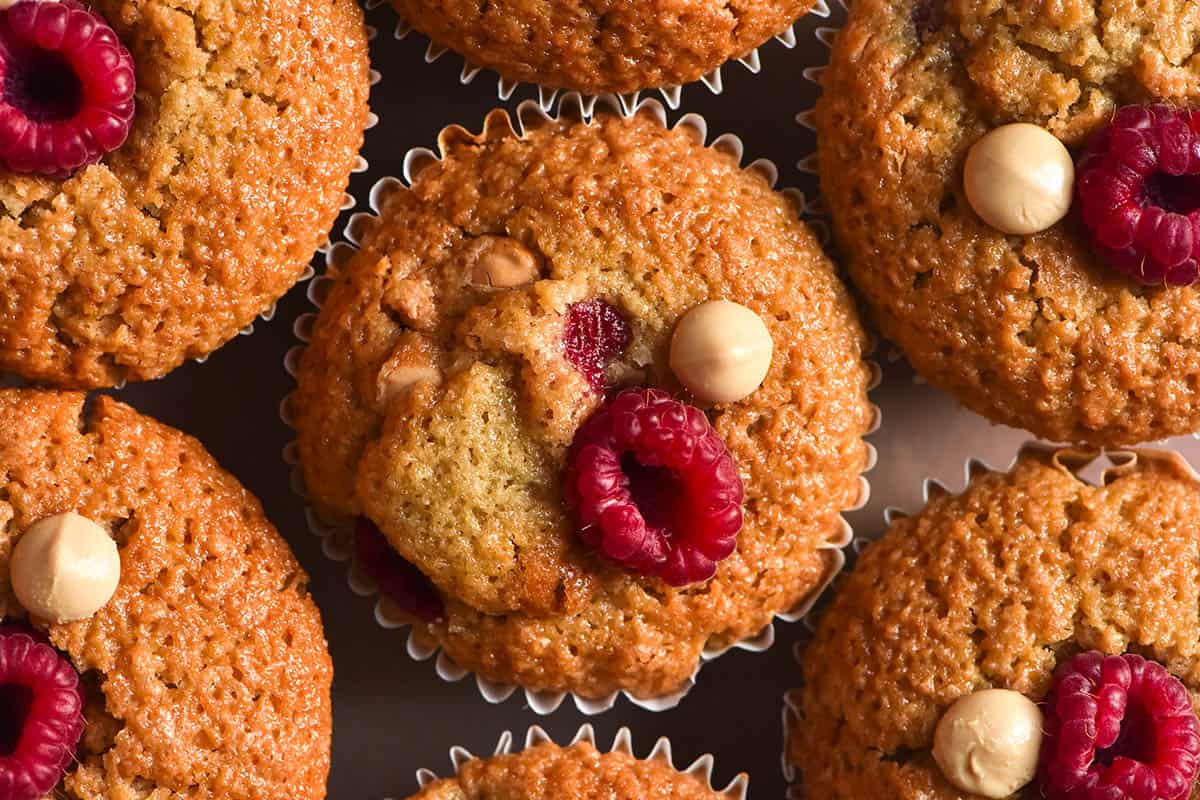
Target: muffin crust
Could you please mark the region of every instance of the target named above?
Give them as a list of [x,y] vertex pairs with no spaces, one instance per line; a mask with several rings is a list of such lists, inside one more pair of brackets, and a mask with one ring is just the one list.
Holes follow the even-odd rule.
[[300,0],[181,2],[174,0],[96,0],[93,8],[104,16],[133,55],[137,80],[137,114],[128,141],[104,159],[64,180],[0,173],[0,368],[36,381],[74,387],[98,387],[158,377],[188,359],[208,354],[243,329],[297,281],[337,215],[367,120],[368,60],[362,13],[352,0],[323,3]]
[[498,0],[484,4],[454,0],[391,0],[399,15],[436,43],[460,53],[469,64],[494,70],[506,79],[590,93],[625,92],[683,84],[696,80],[730,59],[739,58],[783,31],[813,6],[813,0],[657,0],[647,3],[578,3],[567,0]]
[[109,603],[88,620],[40,627],[71,660],[87,686],[86,725],[78,760],[59,787],[69,800],[125,800],[159,796],[191,800],[318,800],[325,797],[331,730],[330,690],[332,671],[319,614],[307,592],[307,577],[263,514],[260,505],[192,439],[104,396],[87,408],[82,394],[13,389],[0,391],[0,610],[5,619],[24,618],[9,582],[9,559],[15,540],[33,521],[71,509],[107,528],[121,546],[121,582]]
[[883,333],[897,342],[918,372],[974,410],[997,422],[1024,428],[1045,439],[1107,445],[1130,444],[1192,431],[1200,426],[1200,288],[1143,287],[1110,269],[1088,247],[1081,222],[1071,215],[1045,232],[1009,237],[983,223],[972,211],[962,190],[962,169],[969,147],[989,130],[1014,121],[1045,127],[1077,155],[1088,135],[1104,125],[1119,106],[1162,101],[1189,106],[1200,99],[1200,14],[1188,0],[1101,3],[1096,0],[996,3],[977,0],[865,0],[853,4],[848,24],[837,36],[817,113],[821,185],[854,280],[870,302]]
[[[415,636],[440,645],[457,664],[496,681],[599,698],[622,688],[646,697],[671,693],[687,683],[706,644],[721,646],[755,633],[823,583],[833,559],[822,547],[840,531],[839,512],[856,501],[868,451],[861,438],[872,420],[861,353],[864,341],[851,301],[791,204],[727,155],[698,145],[686,129],[665,130],[650,115],[542,122],[519,138],[498,111],[477,137],[455,127],[442,135],[443,160],[420,171],[411,190],[396,190],[360,237],[362,249],[337,278],[301,362],[293,404],[301,463],[310,498],[322,516],[336,520],[364,514],[376,522],[395,548],[433,580],[447,603],[445,623],[417,625]],[[607,373],[612,385],[655,385],[682,394],[667,365],[670,334],[684,311],[711,297],[725,297],[755,308],[771,330],[777,354],[763,387],[744,401],[711,409],[710,418],[739,465],[749,498],[737,552],[720,564],[714,581],[679,591],[599,561],[576,537],[560,491],[567,449],[579,424],[601,401],[562,354],[563,318],[570,304],[599,297],[619,308],[632,327],[632,343]],[[483,236],[508,237],[535,254],[542,280],[501,292],[469,284],[475,243]],[[376,385],[381,366],[410,349],[415,335],[436,351],[443,377],[381,403]]]
[[660,760],[640,760],[621,752],[601,753],[588,742],[579,742],[565,748],[551,743],[540,744],[518,753],[471,760],[461,767],[456,777],[436,781],[412,796],[409,800],[487,800],[491,798],[510,797],[525,800],[694,800],[727,800],[724,795],[714,791],[696,777],[678,772],[670,764]]
[[1200,541],[1193,522],[1200,511],[1200,484],[1176,457],[1147,453],[1108,474],[1103,485],[1087,485],[1073,474],[1072,456],[1026,450],[1010,473],[977,473],[960,496],[937,494],[919,514],[895,521],[880,540],[866,547],[854,569],[842,580],[802,658],[804,687],[793,695],[798,713],[790,725],[788,757],[799,769],[804,796],[840,800],[879,798],[956,800],[964,795],[945,780],[930,753],[940,715],[959,697],[984,688],[1014,689],[1037,701],[1046,694],[1055,666],[1081,651],[1134,652],[1164,664],[1196,696],[1200,688]]

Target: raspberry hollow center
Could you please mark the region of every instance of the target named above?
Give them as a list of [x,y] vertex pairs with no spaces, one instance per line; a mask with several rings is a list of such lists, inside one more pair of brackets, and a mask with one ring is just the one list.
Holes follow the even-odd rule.
[[10,683],[0,686],[0,757],[7,757],[16,752],[27,724],[35,695],[30,688],[22,684]]
[[1146,177],[1144,185],[1142,199],[1144,206],[1157,206],[1170,213],[1188,215],[1200,208],[1200,174],[1172,175],[1159,172]]
[[685,497],[686,489],[680,477],[667,467],[643,465],[633,453],[625,453],[621,460],[622,469],[629,482],[628,490],[634,503],[649,528],[657,530],[668,542],[674,538],[673,523],[686,508],[681,502]]
[[1106,767],[1111,765],[1117,758],[1124,758],[1143,763],[1154,763],[1156,756],[1155,750],[1156,728],[1153,717],[1141,701],[1130,697],[1123,717],[1120,722],[1120,732],[1116,741],[1109,747],[1097,750],[1095,760]]
[[59,53],[42,50],[28,50],[12,60],[4,81],[4,101],[20,111],[35,122],[58,122],[72,118],[81,110],[83,103],[83,84],[72,65]]

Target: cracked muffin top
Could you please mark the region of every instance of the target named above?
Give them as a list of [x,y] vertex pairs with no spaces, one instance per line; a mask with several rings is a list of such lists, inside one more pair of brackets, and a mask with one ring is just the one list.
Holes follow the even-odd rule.
[[[35,638],[45,637],[78,674],[82,690],[84,727],[53,796],[78,800],[156,797],[245,800],[319,800],[325,796],[331,729],[330,689],[332,670],[319,615],[307,592],[307,577],[254,498],[194,440],[104,396],[88,405],[83,394],[14,389],[0,391],[0,606],[5,644],[14,625],[27,625]],[[17,599],[22,585],[17,558],[40,522],[68,513],[115,541],[119,552],[119,581],[107,602],[87,617],[60,623],[29,615]],[[3,664],[6,714],[15,714],[10,700],[12,657]],[[4,719],[6,749],[20,720]],[[3,770],[9,779],[14,760],[6,757]]]
[[[362,13],[352,0],[176,3],[169,0],[96,0],[90,22],[79,4],[24,0],[3,13],[15,20],[39,5],[60,7],[40,14],[44,26],[58,25],[51,14],[71,8],[79,37],[107,22],[127,52],[137,80],[128,139],[97,162],[63,174],[18,171],[0,166],[0,368],[33,381],[73,387],[99,387],[159,377],[186,360],[210,353],[251,323],[298,280],[338,213],[367,122],[368,60]],[[13,98],[12,86],[0,106],[5,125],[12,125],[15,108],[43,127],[42,142],[59,142],[59,156],[71,159],[69,125],[86,124],[91,108],[68,120],[62,106],[119,89],[85,70],[80,74],[56,74],[31,97]],[[4,62],[17,71],[30,59],[66,64],[57,52],[13,44],[15,21],[4,28]],[[6,133],[0,139],[6,153],[11,141]],[[100,134],[84,130],[83,141]]]
[[524,800],[636,800],[666,798],[677,800],[729,800],[727,795],[712,789],[696,776],[679,772],[665,759],[653,758],[642,760],[622,751],[601,753],[590,742],[580,741],[564,748],[546,741],[517,753],[498,755],[483,759],[475,758],[460,766],[456,777],[434,781],[409,800],[479,800],[496,797],[518,797]]
[[[602,111],[593,122],[537,120],[518,136],[504,112],[492,112],[479,136],[451,127],[439,137],[443,158],[422,168],[410,189],[396,187],[358,233],[362,248],[336,276],[301,361],[292,406],[307,494],[323,519],[360,520],[359,557],[369,571],[386,572],[387,546],[363,551],[363,520],[413,565],[407,583],[393,574],[376,575],[386,596],[412,606],[414,581],[431,583],[414,633],[440,645],[455,662],[493,680],[591,697],[626,689],[646,697],[671,693],[687,683],[705,645],[722,646],[757,632],[821,586],[835,558],[822,547],[841,535],[840,511],[855,503],[868,452],[862,438],[872,421],[862,334],[851,300],[789,199],[772,191],[761,173],[741,169],[733,156],[702,146],[689,128],[666,129],[648,112],[627,119]],[[715,298],[739,305],[774,343],[769,373],[741,400],[703,405],[678,379],[668,362],[677,322],[693,308]],[[576,530],[581,510],[622,480],[631,487],[618,517],[674,531],[670,558],[609,538],[611,519]],[[581,465],[589,453],[603,459],[618,417],[663,435],[639,443],[659,450],[654,458],[628,450],[610,465],[614,484],[581,489],[599,467]],[[730,519],[744,520],[735,540],[710,533]],[[675,492],[697,501],[681,511]]]
[[459,53],[469,65],[493,70],[505,79],[594,94],[674,86],[694,81],[732,59],[740,58],[783,31],[813,6],[813,0],[659,0],[651,3],[611,4],[576,3],[565,0],[496,0],[486,3],[447,3],[436,0],[391,0],[399,16],[438,45]]
[[[1113,445],[1158,439],[1200,428],[1200,292],[1194,282],[1200,245],[1200,128],[1177,119],[1200,100],[1200,10],[1189,0],[1102,3],[1091,0],[993,3],[970,0],[865,0],[855,3],[835,44],[816,113],[821,184],[853,280],[866,296],[884,334],[897,342],[918,372],[991,420],[1026,429],[1047,440]],[[1073,212],[1034,233],[1011,233],[984,220],[970,194],[968,152],[988,134],[1027,122],[1062,143],[1061,159],[1077,161]],[[1183,125],[1182,164],[1170,164],[1171,130]],[[1030,202],[1072,201],[1068,182]],[[1150,268],[1159,255],[1183,274]],[[1087,176],[1109,158],[1118,159],[1102,176]],[[1006,194],[985,188],[982,193],[1004,203]],[[1027,167],[1017,166],[1018,178],[1033,180]]]
[[[1123,455],[1096,486],[1084,482],[1074,473],[1093,456],[1068,452],[1025,451],[1008,474],[976,470],[963,494],[952,496],[938,490],[919,514],[894,521],[880,540],[866,547],[853,570],[840,582],[802,657],[804,688],[790,695],[797,712],[789,724],[789,754],[806,796],[850,800],[869,798],[953,799],[979,796],[952,786],[938,766],[934,729],[955,702],[989,689],[1012,690],[1038,703],[1084,650],[1157,662],[1185,685],[1189,717],[1200,683],[1200,541],[1193,524],[1200,511],[1200,485],[1176,454],[1144,451]],[[1032,787],[1011,797],[1046,797]]]

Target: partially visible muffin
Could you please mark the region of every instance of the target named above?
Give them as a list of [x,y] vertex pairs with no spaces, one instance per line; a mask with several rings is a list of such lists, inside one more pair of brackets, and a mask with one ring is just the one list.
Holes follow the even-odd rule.
[[[1200,288],[1195,283],[1200,242],[1200,160],[1189,156],[1200,144],[1195,109],[1200,100],[1196,7],[1191,2],[1117,3],[1077,0],[1054,3],[997,3],[980,0],[865,0],[851,4],[847,24],[837,35],[816,113],[821,186],[853,281],[868,299],[883,334],[897,343],[917,372],[979,414],[1052,441],[1126,445],[1196,431],[1200,426]],[[1025,143],[1010,150],[1015,173],[1035,192],[1021,200],[1003,196],[1002,180],[984,180],[1001,197],[984,205],[970,195],[969,152],[986,137],[1022,122],[1061,142],[1077,162],[1072,214],[1037,231],[992,224],[972,206],[991,205],[1012,216],[1060,205],[1062,185],[1044,185],[1031,164],[1040,152]],[[1128,149],[1132,170],[1115,181],[1088,176],[1086,152],[1111,142]],[[1182,165],[1175,163],[1171,136],[1181,128]],[[1150,268],[1149,262],[1161,255],[1173,268]],[[1117,153],[1101,156],[1119,174]],[[1064,177],[1051,158],[1047,174]]]
[[472,66],[492,69],[505,79],[595,94],[674,86],[694,81],[731,59],[739,58],[786,30],[814,5],[812,0],[741,0],[734,4],[705,0],[671,3],[615,4],[599,7],[562,0],[498,0],[485,5],[439,0],[393,0],[393,5],[404,20],[441,46],[459,53]]
[[[821,587],[838,560],[830,547],[844,535],[840,512],[858,500],[873,410],[865,396],[870,374],[852,301],[790,201],[727,154],[703,147],[685,127],[667,131],[648,111],[627,119],[602,110],[591,123],[571,118],[539,122],[519,136],[501,111],[489,116],[480,136],[452,127],[441,136],[443,158],[383,200],[379,217],[362,226],[360,251],[337,275],[300,364],[292,406],[307,494],[323,518],[358,525],[361,563],[400,605],[417,606],[414,635],[488,680],[597,699],[624,689],[643,698],[671,694],[687,685],[705,648],[721,648],[755,634]],[[683,315],[714,298],[745,306],[774,345],[769,371],[757,389],[738,401],[702,404],[669,366],[673,335]],[[608,436],[614,418],[638,417],[656,457],[628,452],[608,467],[612,483],[575,490],[598,474],[580,461]],[[583,509],[624,480],[639,495],[620,502],[617,543]],[[753,328],[747,328],[746,347],[737,352],[763,355]],[[674,491],[701,492],[677,514]],[[675,534],[637,539],[646,526]]]
[[[1097,715],[1097,702],[1057,703],[1052,686],[1061,694],[1064,679],[1081,664],[1115,664],[1112,655],[1178,681],[1182,707],[1192,778],[1200,743],[1193,707],[1200,692],[1200,539],[1193,524],[1200,511],[1200,483],[1177,455],[1145,451],[1108,472],[1100,486],[1076,478],[1077,453],[1026,450],[1008,473],[977,472],[961,495],[935,494],[918,514],[894,521],[880,540],[867,546],[853,570],[841,580],[802,657],[804,687],[792,695],[796,712],[789,725],[787,758],[797,767],[804,796],[834,800],[899,799],[944,800],[980,796],[952,784],[939,766],[935,730],[958,700],[980,696],[981,690],[1010,690],[1038,704],[1047,719],[1038,769],[1044,783],[1060,753],[1051,720],[1055,711]],[[1159,743],[1147,754],[1141,745],[1160,741],[1153,727],[1139,732],[1135,701],[1120,699],[1116,743],[1078,760],[1104,781],[1118,759],[1152,762],[1169,748]],[[987,796],[1036,797],[1103,796],[1058,794],[1036,782],[1027,789]],[[1148,796],[1198,797],[1188,785]],[[1098,737],[1096,724],[1075,729],[1081,737]]]
[[409,800],[483,800],[487,798],[509,797],[531,800],[642,800],[672,798],[676,800],[729,800],[728,793],[715,791],[698,776],[679,772],[665,759],[640,760],[627,753],[618,751],[602,753],[590,742],[580,741],[565,748],[547,741],[516,753],[471,760],[462,765],[455,777],[434,781],[412,796]]
[[[15,716],[12,654],[37,649],[54,660],[55,647],[63,675],[79,675],[85,725],[52,796],[78,800],[156,797],[241,800],[322,800],[330,759],[332,669],[319,614],[307,591],[307,577],[254,498],[193,439],[108,398],[23,389],[0,390],[0,647],[7,654],[0,683],[6,702],[0,709],[7,743],[35,720]],[[27,537],[64,515],[114,541],[119,552],[119,577],[109,599],[90,615],[62,622],[27,613],[17,596],[53,579],[9,573],[38,567],[39,554],[29,555]],[[0,769],[8,788],[18,763],[8,751]],[[60,538],[44,568],[63,568]],[[91,562],[76,566],[85,577],[96,569]],[[14,549],[24,554],[22,566],[13,561]],[[15,754],[29,759],[23,743]]]
[[[23,0],[3,15],[26,13],[36,5],[54,6],[41,16],[70,8],[80,20],[78,36],[107,21],[130,56],[137,83],[129,138],[99,161],[67,174],[23,174],[0,167],[0,368],[34,381],[72,387],[99,387],[159,377],[185,361],[210,353],[250,324],[300,278],[339,212],[368,120],[369,72],[366,35],[361,10],[352,0],[181,3],[170,0],[96,0],[91,22],[77,10],[81,4]],[[5,45],[2,60],[12,71],[25,70],[24,58],[62,59],[60,53]],[[44,77],[43,93],[62,92],[55,105],[72,104],[71,82],[93,79],[86,74]],[[87,93],[105,95],[115,87],[88,84]],[[44,134],[44,143],[70,137],[61,132]],[[12,125],[13,108],[4,107],[4,118]]]

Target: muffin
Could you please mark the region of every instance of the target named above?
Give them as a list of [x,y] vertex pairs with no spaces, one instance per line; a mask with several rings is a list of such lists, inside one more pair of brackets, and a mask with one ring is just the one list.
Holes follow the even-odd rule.
[[76,1],[23,0],[0,11],[0,48],[5,74],[41,77],[11,81],[0,104],[0,366],[33,381],[73,387],[100,387],[160,377],[187,359],[205,356],[245,328],[301,277],[339,211],[368,119],[368,55],[362,13],[353,1],[266,0],[250,5],[229,0],[202,4],[100,0],[88,8]]
[[815,593],[838,566],[847,529],[839,513],[857,501],[870,450],[862,438],[873,421],[863,336],[850,298],[788,197],[773,192],[762,172],[742,170],[733,155],[704,147],[690,128],[665,129],[653,105],[628,119],[601,109],[593,119],[528,117],[522,135],[499,110],[488,116],[480,135],[452,126],[440,134],[441,158],[420,168],[410,189],[388,180],[377,186],[378,214],[351,225],[362,248],[337,273],[298,366],[298,389],[288,402],[304,484],[319,519],[356,532],[357,563],[414,625],[412,637],[488,681],[586,698],[666,696],[687,687],[701,656],[754,636]]
[[1200,61],[1191,35],[1197,25],[1191,4],[1118,4],[1073,0],[1061,4],[866,0],[852,4],[846,26],[837,36],[816,113],[821,186],[852,278],[870,303],[883,334],[896,342],[919,373],[992,421],[1029,430],[1043,439],[1111,446],[1153,440],[1200,429],[1200,296],[1194,283],[1200,261],[1200,115],[1187,110],[1200,99]]
[[430,779],[410,800],[459,800],[465,798],[518,797],[528,800],[552,800],[567,797],[583,800],[641,800],[645,798],[672,798],[676,800],[745,800],[747,778],[743,773],[722,791],[713,790],[709,781],[711,765],[700,761],[682,772],[672,766],[670,744],[663,738],[645,760],[632,755],[628,728],[620,730],[611,752],[600,752],[596,747],[590,726],[585,726],[570,746],[561,747],[550,741],[539,728],[530,729],[524,750],[512,754],[511,739],[506,733],[496,755],[482,759],[467,756],[470,760],[460,763],[456,758],[457,776],[445,779]]
[[773,37],[788,32],[794,21],[814,5],[813,0],[753,0],[732,6],[712,0],[699,0],[677,8],[658,4],[614,4],[598,8],[564,0],[535,4],[504,0],[484,5],[436,0],[392,0],[398,15],[439,46],[459,53],[471,67],[491,69],[507,80],[595,94],[633,92],[650,88],[664,88],[695,81],[732,59],[744,57]]
[[872,798],[1195,798],[1200,792],[1192,788],[1200,755],[1200,729],[1193,708],[1200,685],[1200,544],[1193,525],[1200,508],[1198,479],[1177,454],[1148,451],[1118,454],[1097,486],[1075,476],[1091,454],[1026,450],[1007,474],[978,470],[958,497],[936,490],[919,514],[894,521],[879,541],[868,546],[837,589],[802,657],[804,688],[792,694],[787,756],[799,770],[802,797],[862,800]]
[[78,800],[155,797],[284,800],[324,798],[330,751],[332,669],[318,612],[307,592],[307,577],[254,498],[194,440],[109,398],[26,389],[0,390],[0,604],[4,619],[0,631],[0,783],[11,800],[51,796]]

